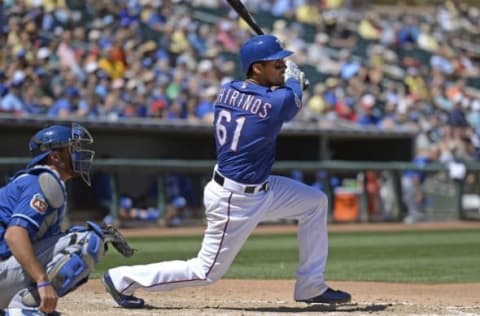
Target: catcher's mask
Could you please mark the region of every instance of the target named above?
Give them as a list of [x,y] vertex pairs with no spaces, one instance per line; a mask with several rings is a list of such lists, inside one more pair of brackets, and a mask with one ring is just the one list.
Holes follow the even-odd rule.
[[53,149],[65,148],[69,148],[73,170],[77,174],[79,174],[86,184],[90,186],[90,170],[94,155],[94,151],[82,148],[85,145],[89,145],[93,143],[93,138],[88,130],[79,124],[73,122],[71,126],[54,125],[41,130],[32,137],[29,143],[29,151],[31,152],[32,158],[27,165],[28,169],[43,161]]

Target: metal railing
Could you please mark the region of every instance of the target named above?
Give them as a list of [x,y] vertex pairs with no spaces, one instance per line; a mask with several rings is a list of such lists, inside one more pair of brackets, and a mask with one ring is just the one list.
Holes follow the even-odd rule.
[[[156,175],[157,187],[157,207],[161,210],[165,210],[165,173],[170,172],[178,172],[188,174],[201,174],[204,178],[203,182],[207,182],[215,164],[214,160],[190,160],[168,159],[96,159],[92,167],[92,172],[103,171],[111,174],[110,187],[112,194],[110,212],[114,223],[119,223],[118,210],[118,179],[115,175],[121,172],[135,172]],[[277,161],[273,167],[273,173],[287,174],[294,170],[302,171],[305,175],[314,174],[322,169],[329,174],[363,174],[368,171],[376,171],[387,172],[391,174],[397,205],[399,206],[398,221],[406,213],[401,200],[402,193],[401,174],[408,170],[432,173],[437,172],[449,172],[449,165],[437,163],[421,165],[405,162],[368,162],[346,161]],[[0,170],[6,177],[23,168],[30,158],[18,157],[0,158]],[[462,219],[462,195],[464,182],[456,179],[453,183],[455,190],[455,211]],[[363,190],[360,205],[360,213],[359,220],[364,221],[368,220],[365,207],[365,190]],[[480,172],[480,163],[465,163],[467,172]]]

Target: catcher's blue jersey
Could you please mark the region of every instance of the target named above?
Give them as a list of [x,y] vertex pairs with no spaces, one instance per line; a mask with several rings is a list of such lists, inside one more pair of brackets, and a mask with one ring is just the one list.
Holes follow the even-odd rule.
[[277,137],[284,122],[292,119],[298,112],[302,106],[301,102],[302,92],[297,81],[288,79],[286,86],[274,89],[258,85],[248,81],[233,81],[224,85],[220,91],[215,102],[215,115],[214,122],[218,171],[226,177],[238,182],[246,184],[259,184],[265,181],[269,175],[275,159]]
[[5,258],[11,255],[9,248],[4,239],[4,235],[8,226],[17,226],[24,227],[28,232],[32,242],[52,236],[61,233],[60,224],[64,217],[65,203],[58,207],[51,206],[40,184],[39,177],[42,173],[48,172],[59,185],[54,185],[54,189],[62,189],[63,201],[66,201],[66,191],[64,183],[53,170],[46,166],[39,166],[30,169],[19,171],[8,184],[0,189],[0,258]]

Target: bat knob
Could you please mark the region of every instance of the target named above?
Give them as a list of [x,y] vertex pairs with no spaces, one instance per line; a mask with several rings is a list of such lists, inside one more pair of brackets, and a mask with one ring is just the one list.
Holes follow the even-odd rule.
[[304,79],[306,80],[304,81],[302,89],[305,90],[309,88],[310,86],[310,81],[308,79]]

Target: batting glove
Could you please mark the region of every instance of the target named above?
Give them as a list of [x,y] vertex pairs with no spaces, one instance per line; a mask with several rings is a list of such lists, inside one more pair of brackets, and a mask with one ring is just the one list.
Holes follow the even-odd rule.
[[302,71],[300,69],[293,61],[287,59],[286,64],[287,67],[285,71],[284,76],[285,81],[286,81],[291,78],[299,82],[299,83],[303,90],[307,89],[309,85],[309,81],[306,77],[305,73]]

